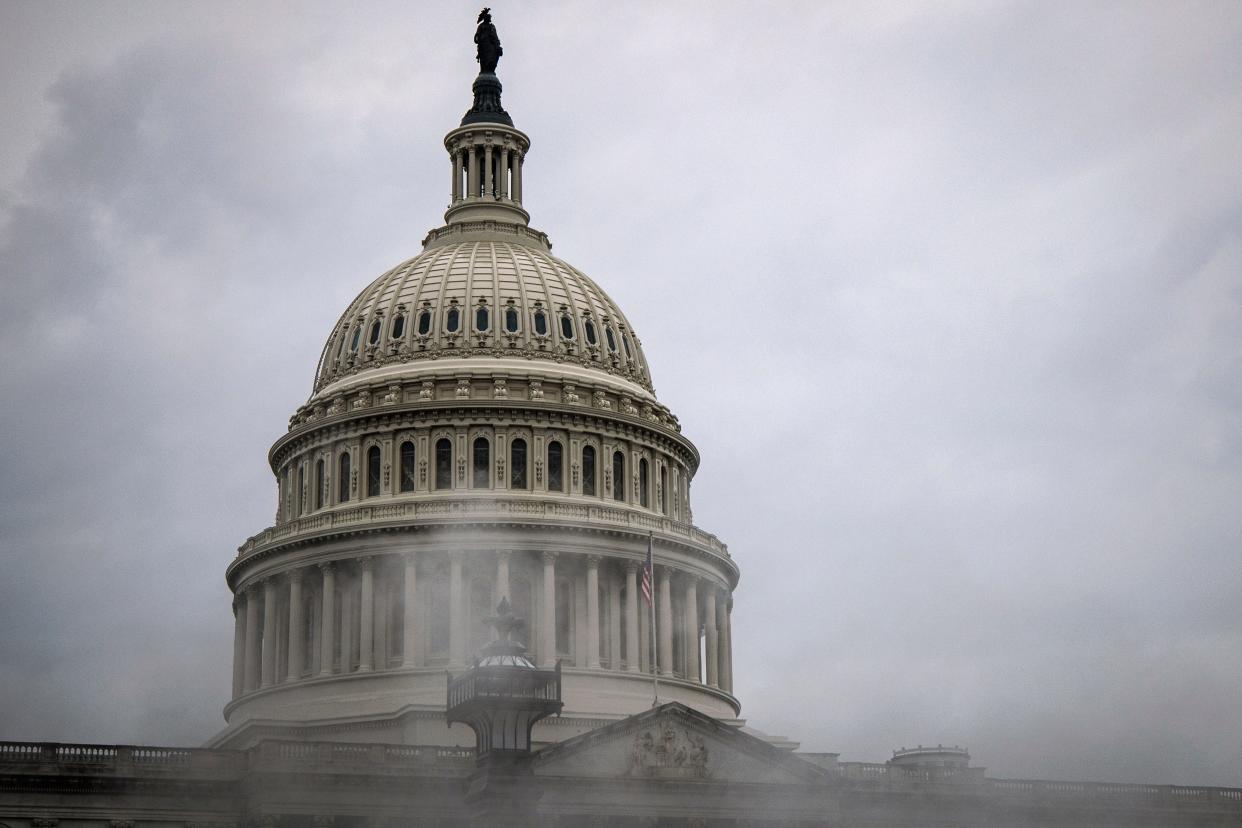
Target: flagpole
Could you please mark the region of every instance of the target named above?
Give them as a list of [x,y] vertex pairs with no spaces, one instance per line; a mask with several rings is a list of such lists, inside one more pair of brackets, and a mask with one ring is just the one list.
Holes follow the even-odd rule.
[[656,591],[652,551],[653,543],[653,532],[649,532],[648,542],[647,565],[650,571],[651,589],[651,597],[649,601],[650,619],[649,663],[653,680],[653,707],[659,707],[659,678],[657,666],[656,633],[656,616],[655,601]]

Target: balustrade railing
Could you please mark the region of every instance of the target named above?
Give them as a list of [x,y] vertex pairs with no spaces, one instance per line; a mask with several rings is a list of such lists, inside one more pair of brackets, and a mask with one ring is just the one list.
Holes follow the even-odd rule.
[[426,500],[412,500],[347,507],[301,517],[266,529],[246,541],[238,550],[238,557],[243,558],[261,548],[280,541],[337,527],[355,526],[360,523],[411,520],[452,516],[477,519],[492,516],[501,518],[518,514],[553,520],[570,520],[632,527],[643,530],[653,530],[665,535],[684,539],[707,548],[722,558],[729,558],[727,546],[714,535],[691,524],[655,514],[599,504],[564,502],[557,500],[477,498],[437,498]]
[[896,787],[920,783],[973,784],[979,793],[1013,797],[1128,801],[1175,806],[1193,806],[1197,804],[1222,804],[1242,811],[1242,789],[1193,786],[1159,785],[1035,780],[993,779],[983,777],[980,769],[902,767],[888,764],[838,762],[833,770],[838,779],[854,782],[864,782]]

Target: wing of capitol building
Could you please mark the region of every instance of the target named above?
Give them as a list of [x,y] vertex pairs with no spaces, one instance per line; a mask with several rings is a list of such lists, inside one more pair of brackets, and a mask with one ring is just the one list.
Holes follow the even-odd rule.
[[675,416],[654,394],[649,358],[624,312],[592,278],[552,255],[548,234],[532,226],[523,198],[523,163],[532,143],[501,106],[499,38],[486,10],[476,32],[480,64],[472,107],[444,139],[452,204],[417,254],[366,285],[327,333],[311,394],[268,453],[280,489],[275,522],[245,542],[225,572],[235,612],[232,687],[223,729],[203,748],[0,742],[0,828],[396,828],[415,825],[802,826],[1209,826],[1242,824],[1242,789],[990,778],[960,746],[902,748],[883,764],[844,762],[747,727],[733,689],[734,664],[731,613],[741,570],[723,541],[693,523],[691,485],[700,457]]

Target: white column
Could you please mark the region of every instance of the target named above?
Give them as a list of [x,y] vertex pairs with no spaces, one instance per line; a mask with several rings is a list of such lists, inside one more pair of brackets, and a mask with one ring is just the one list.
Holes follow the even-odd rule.
[[414,552],[409,552],[404,555],[404,590],[403,613],[403,667],[410,668],[417,666],[416,657],[416,639],[417,635],[416,614],[416,596],[417,592],[416,571],[416,557]]
[[640,604],[637,583],[637,571],[639,566],[636,561],[626,561],[626,601],[625,612],[626,634],[626,651],[625,655],[626,669],[630,672],[638,672],[640,668],[640,653],[639,608]]
[[492,147],[490,144],[485,146],[484,151],[484,194],[489,198],[494,198],[494,193],[493,156]]
[[609,632],[609,645],[608,649],[611,669],[616,670],[621,670],[621,627],[622,623],[621,610],[621,582],[615,567],[610,567],[607,572],[608,610]]
[[303,666],[303,643],[302,639],[303,621],[302,588],[303,570],[295,569],[289,573],[289,619],[287,645],[288,659],[288,668],[287,679],[291,682],[300,678]]
[[232,691],[232,698],[236,699],[245,691],[246,629],[246,623],[245,592],[240,592],[235,598],[232,605],[235,618],[235,624]]
[[519,151],[515,156],[513,164],[513,200],[520,204],[523,198],[522,177],[522,169],[524,157]]
[[502,199],[507,199],[509,195],[508,176],[508,167],[510,156],[509,149],[506,147],[501,149],[498,171],[500,176],[499,189],[499,197]]
[[684,630],[687,678],[696,682],[701,682],[699,635],[699,619],[696,580],[691,575],[686,581],[684,594],[685,608]]
[[541,660],[544,667],[554,666],[556,660],[555,627],[556,610],[555,603],[555,567],[556,553],[550,552],[544,552],[542,557],[543,563],[542,637],[540,651]]
[[721,689],[732,694],[732,663],[731,640],[731,596],[725,595],[719,610],[720,632],[720,677]]
[[600,668],[600,660],[599,599],[598,569],[600,560],[599,556],[591,555],[587,557],[586,589],[587,639],[587,666],[593,668]]
[[244,683],[244,688],[247,693],[258,688],[260,676],[260,622],[259,615],[258,586],[253,584],[245,590],[246,606],[246,629]]
[[452,200],[455,203],[461,199],[461,178],[462,164],[461,153],[458,149],[453,151],[452,158],[453,169]]
[[263,615],[264,621],[261,658],[261,687],[270,687],[275,681],[275,663],[277,624],[276,611],[276,583],[275,578],[270,576],[263,581],[264,601]]
[[497,551],[497,565],[492,608],[494,610],[502,600],[510,598],[510,574],[509,570],[510,552],[506,550]]
[[658,664],[659,672],[664,676],[673,676],[672,662],[673,650],[672,609],[670,571],[668,567],[660,567],[658,575],[659,589],[658,622]]
[[467,197],[473,197],[478,195],[479,187],[477,149],[472,146],[468,151],[467,188],[468,188]]
[[465,667],[465,633],[463,622],[464,607],[462,581],[462,552],[453,550],[450,555],[450,666],[454,668]]
[[713,687],[719,687],[717,611],[716,596],[716,590],[714,586],[705,582],[704,607],[705,628],[706,678],[707,683]]
[[373,670],[374,632],[374,590],[373,557],[365,556],[359,559],[361,574],[360,603],[359,672]]
[[336,597],[335,574],[335,565],[331,562],[318,564],[322,574],[321,612],[322,618],[320,629],[321,663],[320,675],[331,675],[333,671],[334,643],[336,639],[335,618],[335,601]]

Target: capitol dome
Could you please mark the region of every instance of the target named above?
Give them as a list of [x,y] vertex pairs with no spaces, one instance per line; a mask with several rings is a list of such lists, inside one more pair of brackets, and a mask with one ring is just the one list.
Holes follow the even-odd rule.
[[531,227],[522,199],[523,161],[531,143],[500,106],[500,81],[486,71],[474,81],[474,106],[443,141],[450,158],[450,203],[444,225],[427,233],[421,253],[386,272],[361,291],[330,332],[320,356],[313,389],[268,453],[278,490],[275,522],[243,543],[225,575],[235,598],[233,693],[216,747],[248,747],[264,737],[435,745],[471,744],[472,733],[446,723],[446,675],[464,670],[485,651],[492,635],[486,620],[503,600],[524,623],[522,642],[532,665],[562,668],[563,714],[539,722],[532,737],[539,743],[559,741],[650,708],[654,699],[679,702],[718,719],[733,720],[741,710],[732,685],[731,607],[739,571],[723,541],[694,525],[689,488],[700,458],[672,412],[656,398],[640,340],[623,312],[591,278],[553,256],[547,234]]
[[651,384],[638,339],[618,306],[587,275],[549,254],[546,238],[518,224],[504,225],[493,222],[490,230],[455,223],[428,236],[425,252],[383,274],[360,293],[343,314],[325,346],[316,378],[316,392],[330,393],[364,372],[429,359],[484,357],[525,359],[533,365],[564,364],[606,373],[618,388],[627,387],[637,396],[652,400]]

